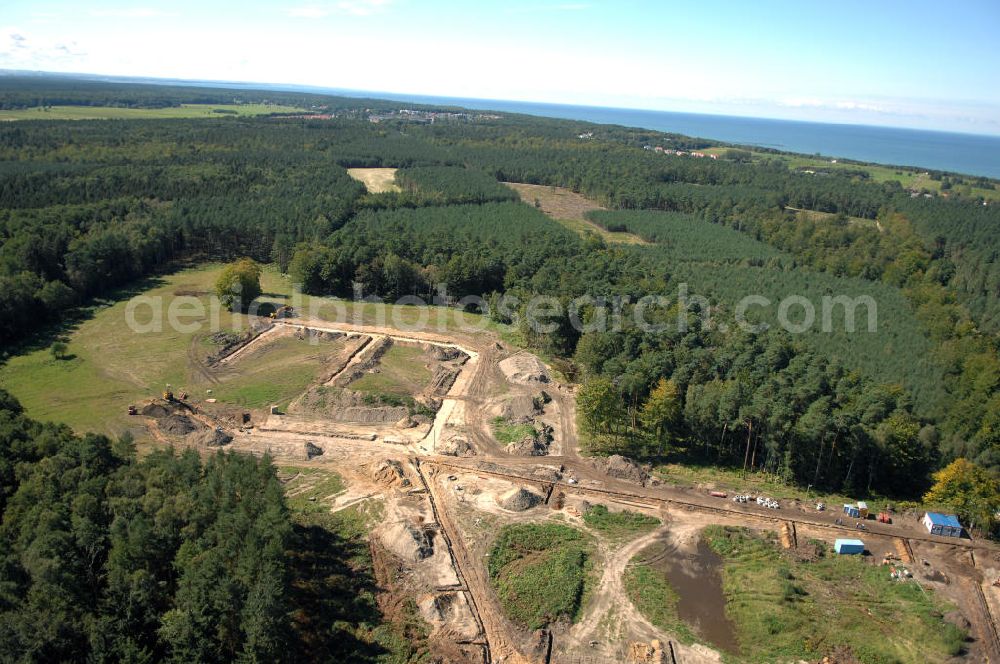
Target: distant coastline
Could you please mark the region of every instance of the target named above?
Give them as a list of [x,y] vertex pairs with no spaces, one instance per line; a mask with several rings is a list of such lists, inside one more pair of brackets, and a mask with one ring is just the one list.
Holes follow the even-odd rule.
[[325,94],[441,106],[451,106],[640,128],[812,156],[818,154],[825,157],[994,178],[1000,178],[1000,136],[982,135],[914,129],[691,113],[440,96],[418,95],[306,85],[112,76],[89,74],[0,70],[0,75],[34,75],[139,84],[172,85]]
[[816,123],[800,121],[661,111],[653,111],[537,103],[337,90],[338,94],[360,95],[423,104],[460,106],[478,110],[489,110],[634,127],[808,155],[819,154],[826,157],[876,163],[890,166],[913,167],[1000,179],[1000,136],[994,136],[860,125]]

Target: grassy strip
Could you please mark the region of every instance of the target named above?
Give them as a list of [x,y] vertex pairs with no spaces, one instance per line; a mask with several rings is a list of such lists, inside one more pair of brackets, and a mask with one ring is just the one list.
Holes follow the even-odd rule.
[[492,422],[492,428],[495,439],[500,443],[504,445],[520,441],[528,437],[534,437],[538,434],[532,424],[515,424],[508,421],[501,417],[496,417]]
[[575,620],[579,615],[585,594],[593,555],[593,546],[584,533],[564,525],[551,524],[519,524],[506,526],[501,530],[490,554],[488,565],[489,574],[505,612],[511,620],[530,629],[537,629],[561,619]]
[[690,644],[696,640],[691,628],[677,615],[678,596],[663,574],[638,562],[639,554],[626,570],[623,581],[626,593],[633,604],[653,625],[674,636],[683,643]]
[[142,108],[83,106],[53,106],[11,110],[0,110],[0,120],[82,120],[105,119],[166,119],[189,118],[220,118],[230,116],[248,116],[278,113],[303,113],[305,109],[289,106],[257,104],[185,104],[178,106],[159,108]]
[[[780,499],[791,500],[796,499],[808,502],[825,502],[830,509],[838,509],[842,504],[855,502],[859,497],[851,497],[840,494],[820,492],[784,482],[776,475],[758,472],[745,475],[740,470],[721,467],[672,463],[655,466],[652,473],[666,483],[684,486],[702,486],[755,495],[765,495]],[[868,503],[874,507],[880,504],[873,497]]]
[[653,530],[661,524],[660,520],[651,516],[626,510],[619,512],[610,512],[605,505],[598,504],[590,507],[583,516],[584,522],[589,526],[611,540],[618,541],[630,539]]

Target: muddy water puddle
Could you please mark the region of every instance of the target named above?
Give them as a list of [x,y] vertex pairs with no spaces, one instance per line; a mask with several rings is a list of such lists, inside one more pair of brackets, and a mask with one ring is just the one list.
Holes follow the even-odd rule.
[[725,598],[722,587],[721,571],[723,560],[700,538],[694,551],[673,550],[656,557],[649,565],[664,575],[678,596],[677,612],[679,618],[689,625],[698,637],[714,647],[732,653],[739,652],[734,627],[725,612]]

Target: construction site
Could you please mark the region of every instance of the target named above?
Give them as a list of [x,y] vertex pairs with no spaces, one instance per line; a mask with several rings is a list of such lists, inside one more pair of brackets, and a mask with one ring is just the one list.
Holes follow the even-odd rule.
[[[160,398],[133,405],[129,410],[161,443],[270,456],[295,479],[305,466],[341,479],[336,493],[311,496],[317,507],[334,513],[373,499],[382,502],[383,516],[369,537],[376,575],[385,593],[414,599],[441,661],[488,663],[666,662],[687,664],[743,660],[719,575],[721,560],[704,545],[705,528],[729,525],[768,539],[790,562],[814,559],[839,538],[860,535],[856,522],[806,502],[732,499],[723,491],[663,484],[644,467],[625,458],[591,459],[579,456],[573,386],[560,383],[538,358],[483,332],[402,332],[391,328],[300,319],[291,310],[272,319],[261,319],[247,334],[227,339],[197,363],[194,384],[169,388]],[[926,661],[1000,662],[996,618],[1000,613],[1000,549],[989,543],[934,535],[922,528],[917,516],[900,514],[890,523],[880,517],[863,527],[865,562],[958,607],[946,618],[969,633],[961,657],[928,656]],[[556,524],[584,534],[587,554],[586,583],[574,615],[557,617],[540,626],[511,616],[489,566],[499,532],[516,524]],[[252,381],[261,368],[280,372],[287,362],[311,362],[311,379],[281,394],[281,401],[248,407],[219,398],[233,382]],[[667,579],[677,595],[676,612],[686,625],[679,635],[650,619],[627,587],[639,567]],[[610,514],[645,515],[648,528],[613,538],[590,525],[587,516],[595,504]],[[824,662],[854,662],[851,652],[833,651]],[[863,608],[873,625],[880,622],[878,603]]]

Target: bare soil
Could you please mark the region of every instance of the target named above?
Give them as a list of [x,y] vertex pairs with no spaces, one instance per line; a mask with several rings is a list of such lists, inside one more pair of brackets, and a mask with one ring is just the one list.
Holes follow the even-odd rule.
[[396,168],[348,168],[348,173],[351,177],[364,183],[367,190],[372,193],[396,192],[401,191],[400,187],[395,183]]

